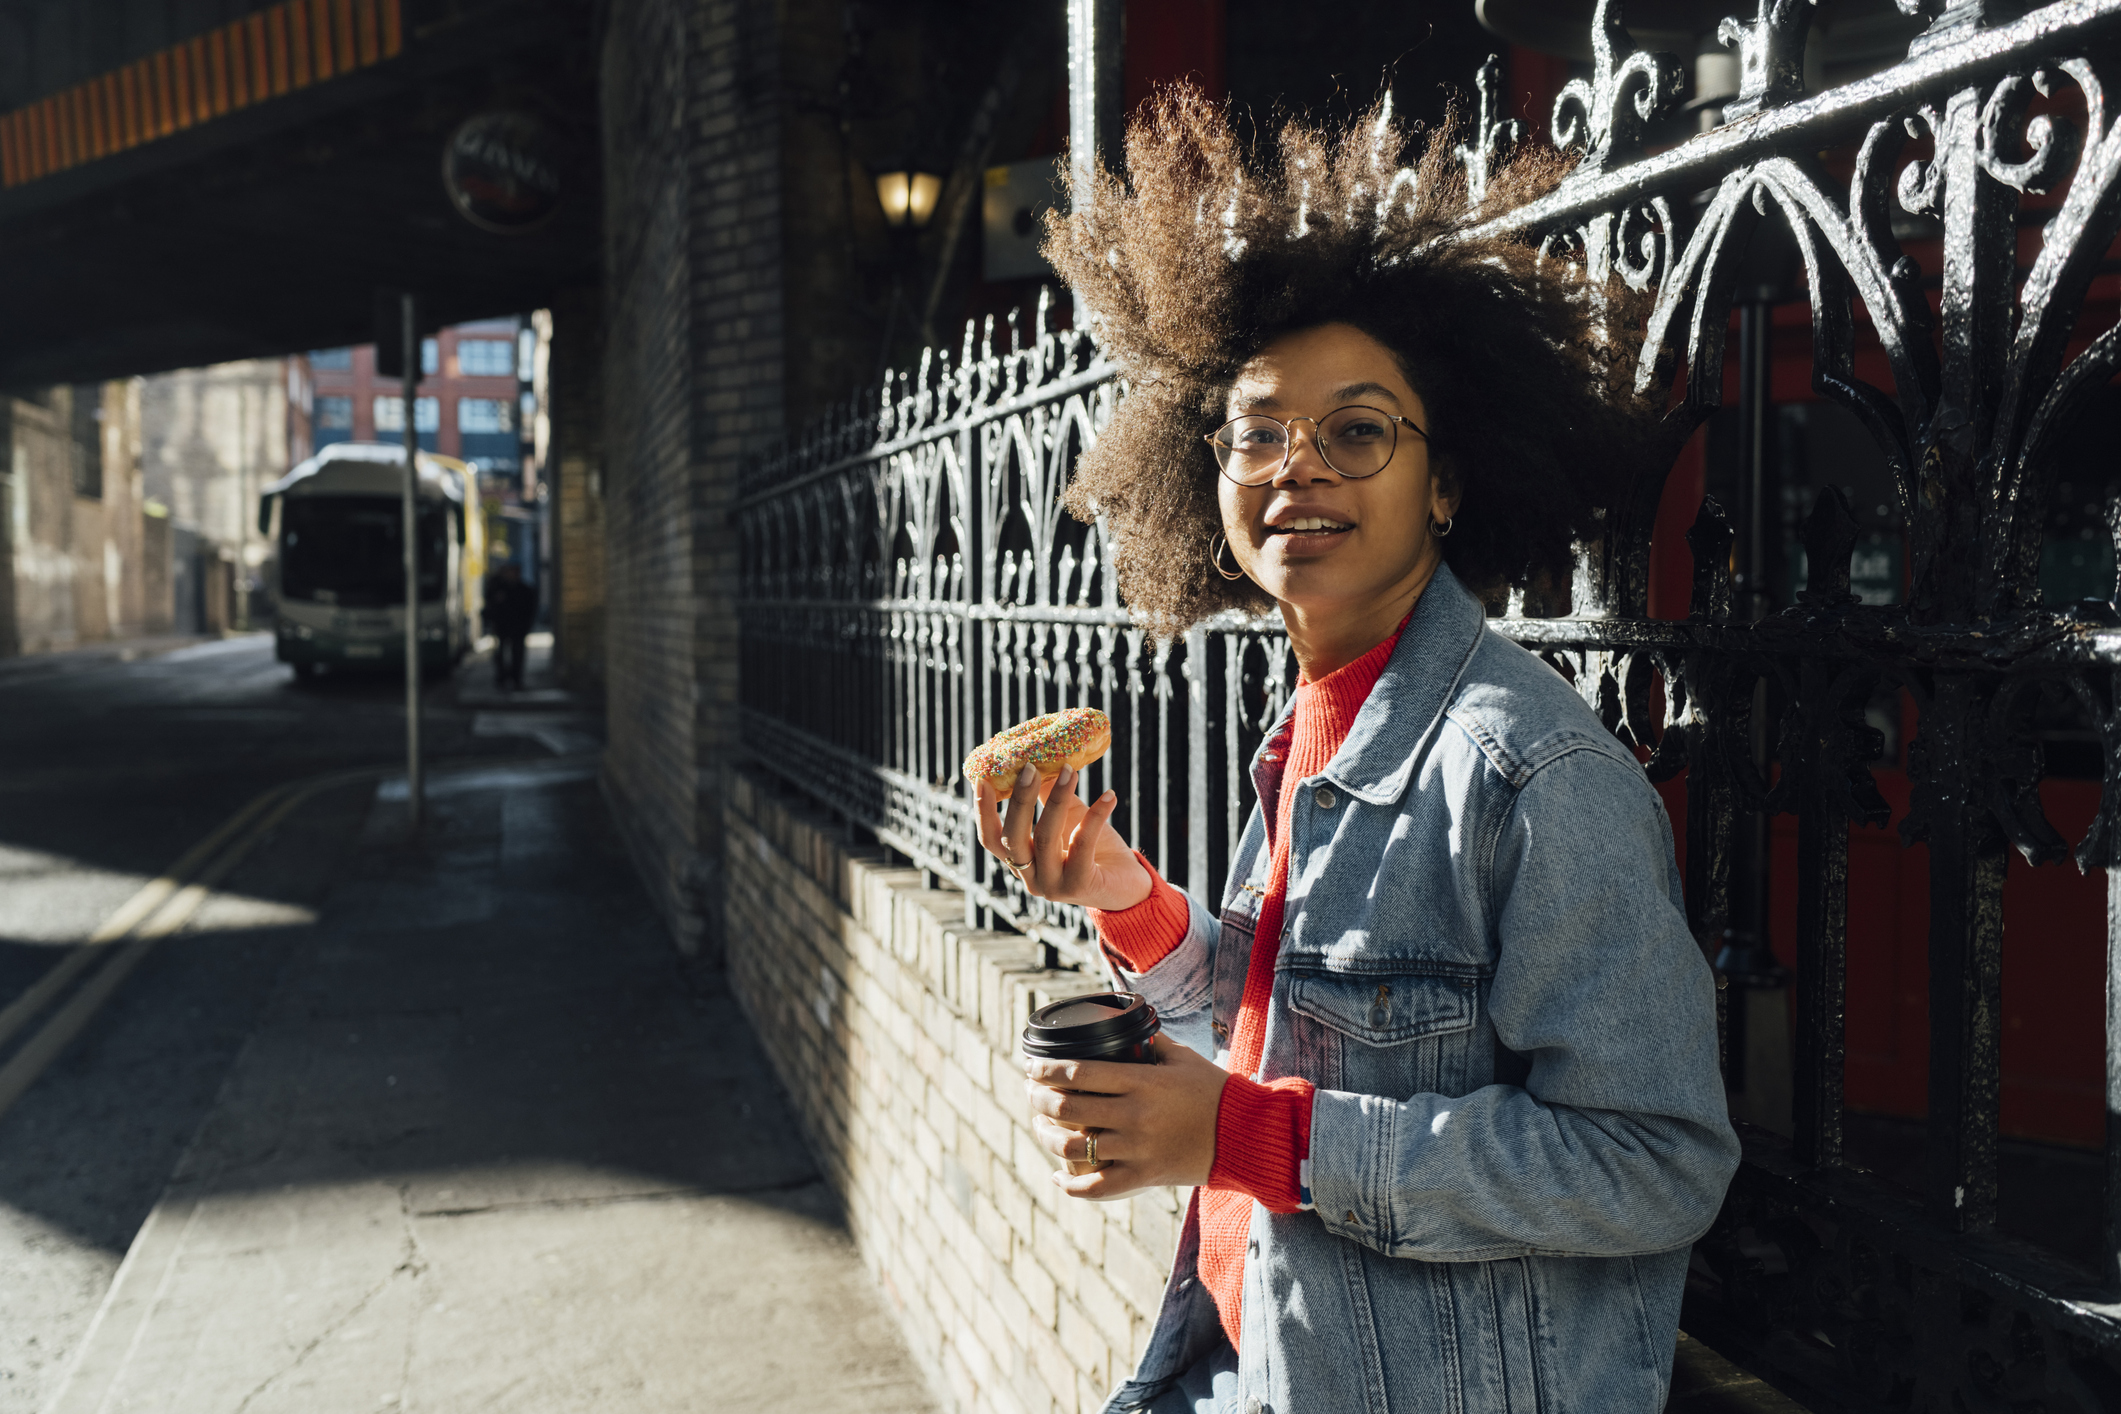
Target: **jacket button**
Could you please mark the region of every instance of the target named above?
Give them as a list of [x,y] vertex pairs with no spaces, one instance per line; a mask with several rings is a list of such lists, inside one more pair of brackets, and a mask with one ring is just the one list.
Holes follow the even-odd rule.
[[1219,1021],[1213,1021],[1210,1026],[1217,1039],[1226,1039],[1229,1034],[1229,1029],[1225,1024]]
[[1337,795],[1329,788],[1320,787],[1316,792],[1314,798],[1316,805],[1323,810],[1332,810],[1337,803]]
[[1245,1414],[1263,1414],[1263,1403],[1256,1397],[1248,1397],[1245,1404]]
[[1345,1217],[1345,1223],[1350,1226],[1360,1226],[1359,1221],[1354,1210],[1347,1210]]

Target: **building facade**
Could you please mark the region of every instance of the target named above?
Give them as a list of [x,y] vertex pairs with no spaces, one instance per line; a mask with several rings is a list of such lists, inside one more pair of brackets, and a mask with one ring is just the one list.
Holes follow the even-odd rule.
[[292,366],[282,359],[253,359],[162,374],[140,380],[142,472],[148,498],[167,509],[172,533],[168,619],[179,632],[212,633],[262,624],[264,611],[259,595],[270,548],[258,526],[258,494],[290,466]]
[[[530,380],[527,320],[512,318],[460,324],[421,340],[421,372],[416,393],[415,424],[421,449],[461,458],[478,468],[483,478],[519,478],[524,471],[522,394]],[[298,376],[306,380],[310,452],[338,441],[396,441],[403,435],[402,381],[378,376],[373,345],[313,351],[297,360]]]
[[168,630],[167,589],[171,529],[167,508],[144,493],[141,465],[141,385],[138,379],[49,388],[30,395],[0,399],[0,488],[0,519],[0,656],[66,649],[107,639]]
[[[543,594],[551,557],[544,548],[547,513],[540,491],[542,443],[539,437],[543,356],[538,317],[525,315],[448,326],[421,341],[421,368],[415,395],[414,422],[420,448],[461,459],[477,468],[487,522],[489,556],[496,562],[515,562]],[[402,379],[378,376],[373,344],[311,351],[290,360],[292,463],[338,441],[402,441],[404,426]]]

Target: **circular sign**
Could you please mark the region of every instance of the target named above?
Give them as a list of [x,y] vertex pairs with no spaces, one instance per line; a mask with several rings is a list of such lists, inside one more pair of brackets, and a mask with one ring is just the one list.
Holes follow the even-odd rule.
[[526,112],[508,111],[476,115],[458,126],[443,148],[442,177],[453,205],[469,222],[488,232],[514,235],[532,230],[550,220],[559,205],[561,190],[558,138],[544,121]]

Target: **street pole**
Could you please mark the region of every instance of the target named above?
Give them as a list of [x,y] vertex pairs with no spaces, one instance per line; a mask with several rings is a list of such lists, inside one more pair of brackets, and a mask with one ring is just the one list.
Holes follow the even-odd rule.
[[415,413],[419,349],[414,296],[408,292],[400,295],[401,310],[403,430],[405,458],[402,513],[406,616],[405,653],[407,745],[408,824],[415,831],[421,826],[423,811],[423,789],[421,739],[420,607],[418,573],[417,503],[418,499],[417,440]]
[[[1088,178],[1101,158],[1109,168],[1118,165],[1123,114],[1121,105],[1123,69],[1125,5],[1122,0],[1066,0],[1068,58],[1069,152],[1072,178],[1078,191],[1087,190]],[[1079,294],[1075,297],[1074,328],[1087,329],[1088,314]]]

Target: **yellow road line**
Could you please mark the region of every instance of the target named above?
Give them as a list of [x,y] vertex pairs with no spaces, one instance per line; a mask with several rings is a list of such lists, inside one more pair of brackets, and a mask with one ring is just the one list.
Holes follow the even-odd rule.
[[[235,869],[260,840],[302,803],[333,787],[375,778],[382,770],[369,768],[334,773],[262,793],[122,906],[101,928],[0,1014],[0,1045],[34,1016],[94,961],[108,955],[110,960],[0,1068],[0,1116],[4,1114],[76,1036],[159,941],[182,928],[223,878]],[[135,936],[113,955],[109,945],[130,933]]]
[[4,1114],[73,1039],[153,947],[155,939],[136,939],[117,949],[109,962],[0,1068],[0,1114]]
[[76,946],[8,1006],[0,1011],[0,1045],[4,1043],[37,1015],[84,970],[100,957],[99,949],[88,946]]
[[90,945],[108,943],[122,938],[166,900],[226,841],[289,789],[284,782],[259,794],[210,834],[195,845],[112,914],[87,940]]
[[78,945],[5,1008],[0,1008],[0,1046],[4,1044],[39,1014],[84,971],[98,961],[105,946],[124,937],[170,899],[198,868],[231,838],[288,790],[286,783],[260,793],[138,891],[95,930],[84,945]]
[[138,938],[154,941],[178,931],[210,894],[213,888],[234,869],[257,843],[300,805],[329,787],[372,776],[374,772],[357,772],[310,783],[294,789],[225,852],[200,871],[196,877],[137,928]]

